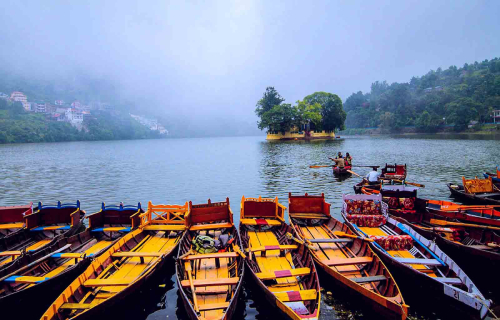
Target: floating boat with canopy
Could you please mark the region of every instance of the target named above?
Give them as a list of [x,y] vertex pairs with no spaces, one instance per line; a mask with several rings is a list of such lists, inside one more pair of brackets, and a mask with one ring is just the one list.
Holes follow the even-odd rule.
[[189,203],[189,213],[186,218],[188,229],[180,244],[176,265],[176,275],[180,295],[189,318],[193,320],[200,319],[212,320],[219,319],[231,319],[235,311],[244,273],[244,255],[241,250],[241,244],[239,234],[233,223],[233,215],[229,205],[229,199],[223,202],[213,202],[209,199],[207,204],[195,204]]
[[243,196],[241,201],[240,222],[240,233],[244,250],[247,257],[245,261],[251,273],[252,279],[257,285],[268,301],[282,313],[287,318],[296,320],[307,319],[318,319],[321,300],[320,286],[312,255],[304,244],[294,242],[292,237],[293,231],[291,227],[285,223],[284,218],[285,207],[278,202],[278,198],[247,198]]
[[83,227],[82,221],[86,212],[80,209],[80,202],[78,199],[75,204],[68,203],[64,204],[59,201],[56,205],[43,205],[40,201],[35,211],[30,214],[24,215],[24,221],[25,227],[18,231],[8,234],[0,239],[0,270],[14,261],[23,254],[28,253],[33,253],[41,249],[54,243],[59,236],[66,237],[74,234]]
[[354,297],[361,300],[373,311],[385,317],[393,319],[406,319],[408,312],[408,307],[405,303],[398,286],[389,271],[381,260],[373,251],[366,240],[356,235],[344,224],[334,218],[330,214],[330,204],[325,201],[324,194],[320,196],[308,195],[293,195],[289,193],[289,213],[291,225],[299,239],[305,242],[318,266],[328,274],[335,284]]
[[[47,309],[41,319],[45,320],[60,319],[91,319],[100,318],[114,306],[122,305],[144,285],[154,278],[157,272],[174,253],[185,230],[185,215],[189,212],[188,203],[182,206],[174,205],[154,205],[149,201],[147,211],[138,215],[132,215],[132,228],[137,225],[138,227],[117,240],[105,251],[91,262],[90,266],[73,281],[56,299]],[[96,232],[117,232],[109,229]]]
[[[488,313],[491,301],[486,299],[469,277],[460,267],[433,242],[425,238],[409,226],[398,221],[388,216],[388,205],[382,201],[382,195],[344,195],[342,214],[350,228],[360,236],[374,239],[371,245],[394,275],[406,296],[410,296],[410,303],[435,306],[438,310],[444,306],[451,307],[458,313],[466,313],[474,317],[484,318]],[[453,309],[447,308],[446,312],[450,313]]]

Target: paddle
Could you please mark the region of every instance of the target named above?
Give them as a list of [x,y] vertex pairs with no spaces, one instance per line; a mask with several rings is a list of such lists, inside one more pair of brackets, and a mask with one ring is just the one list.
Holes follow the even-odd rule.
[[185,264],[185,270],[188,276],[188,278],[190,286],[192,292],[192,296],[195,309],[196,312],[199,313],[199,308],[196,295],[194,286],[191,271],[192,273],[192,270],[190,262],[186,261]]
[[425,185],[420,184],[416,183],[409,182],[396,179],[391,179],[394,181],[402,183],[409,185],[412,185],[418,187],[425,188]]
[[332,165],[311,165],[310,168],[321,168],[328,167],[332,167]]
[[357,165],[352,165],[352,167],[359,167],[374,168],[378,168],[381,166],[371,166]]
[[459,226],[475,228],[487,229],[494,230],[500,230],[500,227],[495,227],[482,225],[470,224],[455,222],[448,221],[435,219],[430,219],[430,223],[433,224],[445,226]]
[[374,239],[362,237],[350,234],[344,233],[346,232],[338,231],[333,231],[333,234],[340,237],[345,237],[359,239],[369,242],[373,242],[374,240]]
[[286,237],[289,239],[294,241],[305,246],[310,249],[315,250],[311,243],[310,242],[306,240],[307,241],[307,245],[303,240],[293,237],[294,236],[290,233],[286,233]]
[[234,252],[238,253],[244,260],[246,257],[247,256],[243,253],[238,245],[233,244],[233,248]]
[[358,174],[350,170],[347,170],[347,172],[348,172],[355,175],[359,177],[363,177]]

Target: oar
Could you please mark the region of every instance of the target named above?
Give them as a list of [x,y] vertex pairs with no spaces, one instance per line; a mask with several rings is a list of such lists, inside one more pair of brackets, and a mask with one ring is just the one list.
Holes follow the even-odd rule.
[[191,290],[192,290],[192,296],[195,309],[195,310],[198,314],[199,310],[199,309],[196,295],[194,286],[191,272],[192,270],[190,262],[186,261],[185,264],[185,270],[188,276],[188,278]]
[[500,207],[500,205],[442,205],[440,209],[440,210],[445,211],[456,211],[461,210],[480,209],[493,209],[499,207]]
[[359,239],[369,242],[373,242],[374,240],[374,239],[363,237],[358,236],[350,234],[344,233],[346,232],[338,231],[333,231],[333,234],[340,237],[345,237]]
[[402,183],[409,185],[412,185],[418,187],[425,188],[425,185],[416,183],[409,182],[396,179],[391,179],[394,181]]
[[305,246],[310,249],[315,250],[311,242],[310,242],[306,240],[307,244],[302,240],[295,237],[290,233],[286,233],[286,237],[289,239],[294,241]]
[[381,166],[372,166],[358,165],[352,165],[352,167],[359,167],[374,168],[378,168]]
[[494,242],[491,242],[486,244],[488,247],[496,248],[500,248],[500,245]]
[[246,257],[247,256],[243,253],[238,245],[233,244],[233,248],[234,252],[238,253],[244,260]]
[[332,167],[332,165],[311,165],[310,168],[321,168],[328,167]]
[[495,227],[483,225],[470,224],[455,222],[448,221],[435,219],[430,219],[430,223],[433,224],[445,226],[461,226],[466,227],[477,228],[495,230],[500,230],[500,227]]
[[348,172],[355,175],[359,177],[363,177],[358,174],[350,170],[347,170],[347,172]]

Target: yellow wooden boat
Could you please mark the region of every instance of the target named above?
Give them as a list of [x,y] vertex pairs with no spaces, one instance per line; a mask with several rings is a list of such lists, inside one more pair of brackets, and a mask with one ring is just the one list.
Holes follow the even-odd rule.
[[391,274],[379,257],[373,252],[368,243],[349,230],[348,226],[333,218],[330,214],[330,204],[325,201],[324,194],[320,196],[306,195],[293,195],[289,193],[289,210],[290,222],[298,238],[306,242],[318,266],[326,272],[338,287],[344,289],[351,296],[362,301],[367,308],[386,318],[404,320],[408,313],[408,307],[405,303],[400,291]]
[[273,306],[277,306],[283,315],[290,319],[298,320],[307,319],[318,319],[321,300],[320,285],[312,256],[305,245],[294,242],[289,236],[293,233],[292,228],[284,222],[285,207],[279,203],[277,197],[273,199],[265,198],[247,198],[243,197],[241,202],[240,221],[240,233],[245,254],[247,254],[246,263],[251,272],[252,279],[264,293],[266,298]]
[[[3,315],[9,318],[19,317],[27,319],[38,318],[45,311],[47,307],[57,296],[64,289],[80,274],[89,266],[93,258],[103,252],[118,239],[131,230],[131,217],[143,213],[140,203],[136,206],[107,206],[103,203],[100,211],[86,217],[92,220],[89,228],[85,231],[69,237],[61,237],[55,243],[36,252],[24,255],[17,259],[15,264],[0,270],[0,309]],[[31,308],[22,308],[29,304]]]
[[[206,320],[225,319],[230,319],[235,311],[244,273],[244,263],[240,249],[241,248],[239,235],[233,223],[233,215],[229,205],[228,197],[225,202],[218,202],[212,203],[209,199],[207,204],[189,204],[190,212],[185,218],[189,229],[181,241],[176,266],[176,274],[180,294],[189,318],[193,320],[202,319]],[[202,253],[194,249],[197,236],[210,238],[224,243],[223,239],[227,239],[227,243],[216,249],[212,247],[206,248],[218,252]]]
[[174,205],[154,205],[149,202],[147,211],[137,216],[133,217],[134,223],[140,223],[139,228],[130,232],[116,242],[106,251],[94,260],[86,270],[64,290],[43,315],[41,319],[45,320],[58,319],[89,319],[102,317],[105,311],[110,311],[112,307],[118,304],[122,304],[144,284],[154,276],[156,271],[161,269],[168,258],[172,256],[185,230],[185,216],[189,211],[188,203],[182,206]]
[[5,268],[24,253],[33,253],[55,243],[56,239],[61,236],[66,237],[72,235],[83,228],[82,221],[86,212],[80,209],[80,201],[77,200],[74,204],[64,204],[59,201],[56,205],[43,205],[40,201],[34,212],[24,216],[24,228],[4,236],[0,242],[0,269]]

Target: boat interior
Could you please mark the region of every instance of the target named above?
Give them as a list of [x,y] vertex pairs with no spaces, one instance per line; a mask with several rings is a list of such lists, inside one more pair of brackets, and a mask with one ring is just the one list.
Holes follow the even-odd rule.
[[[243,263],[238,233],[233,223],[233,215],[229,205],[229,199],[223,202],[211,202],[209,199],[207,204],[193,204],[189,201],[189,213],[186,217],[186,223],[189,228],[181,242],[178,255],[177,266],[177,274],[181,288],[181,293],[199,319],[222,319],[230,307],[243,275]],[[192,243],[198,236],[207,236],[215,241],[219,241],[223,245],[217,250],[211,247],[205,251],[198,252]]]
[[139,220],[140,226],[119,239],[107,250],[97,257],[85,271],[62,293],[47,311],[42,319],[66,319],[97,306],[118,295],[131,286],[138,280],[152,272],[155,266],[173,251],[179,242],[185,230],[185,222],[184,217],[188,210],[187,202],[184,206],[170,205],[153,205],[149,202],[147,211],[132,217]]
[[297,319],[303,316],[317,316],[320,296],[319,294],[320,288],[312,257],[306,247],[292,240],[293,229],[285,223],[284,218],[285,207],[279,203],[277,197],[273,199],[265,198],[243,198],[241,203],[240,224],[240,233],[243,246],[249,258],[247,261],[250,268],[255,275],[262,283],[261,285],[271,292],[282,305],[286,306],[288,313],[294,313]]
[[8,235],[21,229],[25,227],[24,216],[32,213],[32,203],[28,204],[30,205],[0,207],[0,239]]
[[0,268],[15,260],[25,252],[34,252],[48,245],[53,244],[56,238],[60,236],[67,236],[72,234],[81,227],[85,212],[80,209],[80,203],[78,200],[75,204],[63,204],[59,201],[56,206],[44,205],[40,202],[33,213],[24,216],[25,220],[25,228],[17,232],[8,235],[0,239]]

